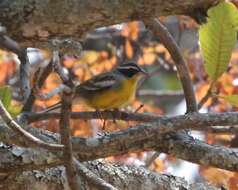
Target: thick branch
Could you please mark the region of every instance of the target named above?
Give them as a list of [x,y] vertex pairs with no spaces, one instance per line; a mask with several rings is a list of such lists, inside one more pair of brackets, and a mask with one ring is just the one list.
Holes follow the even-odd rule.
[[[238,113],[235,112],[218,114],[200,114],[198,113],[191,115],[180,116],[163,118],[154,116],[148,116],[144,114],[130,114],[134,117],[131,117],[127,114],[123,112],[124,116],[128,120],[133,118],[141,121],[143,119],[151,122],[154,124],[142,125],[118,132],[115,132],[101,137],[85,138],[74,137],[72,140],[74,150],[81,161],[92,160],[99,158],[116,155],[124,154],[130,152],[154,150],[161,152],[171,153],[178,158],[180,158],[204,165],[209,165],[229,170],[236,171],[238,168],[238,154],[231,149],[220,146],[213,146],[187,136],[186,134],[174,134],[174,131],[178,131],[180,129],[210,130],[212,126],[216,126],[221,125],[225,126],[236,125],[238,124]],[[4,135],[4,133],[11,133],[0,128],[0,137],[2,141],[10,143],[12,139],[16,143],[16,136],[15,138],[9,135]],[[48,135],[45,130],[45,135],[44,140],[51,138],[53,142],[58,140],[58,137],[51,133]],[[101,117],[113,118],[111,112],[102,112]],[[39,134],[43,137],[44,131],[40,130]],[[30,129],[35,131],[40,129]],[[87,113],[89,118],[90,114],[91,113]],[[36,131],[33,135],[37,135]]]
[[58,1],[40,0],[42,1],[34,0],[14,0],[10,1],[6,0],[0,0],[0,10],[1,14],[0,19],[0,23],[7,27],[9,35],[19,42],[31,47],[38,46],[40,41],[44,41],[50,37],[63,37],[68,36],[79,37],[86,31],[99,27],[121,23],[146,18],[151,18],[161,16],[182,14],[186,15],[190,15],[196,18],[199,16],[203,17],[207,9],[219,0],[179,0],[175,1],[171,0],[163,1],[165,0],[139,0],[141,1],[133,0],[121,0],[117,1],[99,0],[86,1],[82,0],[67,0]]
[[[25,190],[26,186],[30,189],[52,189],[50,190],[67,189],[68,187],[65,178],[65,172],[63,167],[59,167],[48,169],[44,171],[37,171],[37,170],[25,172],[23,173],[16,168],[11,171],[11,174],[8,170],[2,170],[3,162],[5,166],[9,165],[14,166],[23,165],[30,161],[35,162],[35,170],[37,167],[37,165],[42,165],[42,163],[45,163],[45,167],[54,167],[54,165],[46,164],[47,163],[52,160],[52,155],[48,154],[47,156],[43,154],[44,155],[37,154],[32,150],[27,150],[22,148],[18,148],[18,152],[12,150],[17,148],[16,147],[8,148],[4,148],[3,145],[0,149],[0,169],[2,176],[4,171],[6,177],[0,179],[0,183],[2,188],[12,190]],[[169,175],[164,174],[164,175],[146,170],[142,167],[128,166],[124,166],[117,164],[112,164],[96,161],[84,163],[84,167],[89,168],[95,175],[99,176],[104,180],[110,182],[120,190],[135,190],[133,189],[141,190],[160,189],[164,190],[168,189],[168,190],[177,188],[196,190],[203,188],[203,189],[207,189],[216,190],[216,188],[204,183],[197,184],[197,183],[192,184],[188,184],[184,179],[177,177]],[[82,180],[82,189],[96,189],[91,184],[86,181]],[[34,168],[29,167],[27,170],[33,170]]]
[[[173,130],[186,129],[200,130],[205,131],[210,130],[209,127],[212,126],[227,126],[238,125],[238,112],[212,113],[197,113],[186,115],[173,116],[169,117],[165,116],[158,116],[151,113],[150,114],[134,113],[122,112],[100,111],[100,115],[96,112],[71,112],[71,119],[81,119],[85,120],[90,119],[100,119],[115,120],[134,121],[150,123],[155,122],[159,125],[168,125],[167,129],[173,126]],[[55,119],[59,119],[60,114],[55,112],[48,113],[27,113],[25,116],[28,122],[33,122],[42,120]]]

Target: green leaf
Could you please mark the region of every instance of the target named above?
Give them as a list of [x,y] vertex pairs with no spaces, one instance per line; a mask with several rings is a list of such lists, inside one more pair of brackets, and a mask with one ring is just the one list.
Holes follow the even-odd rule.
[[12,99],[11,92],[12,94],[10,86],[3,86],[1,87],[0,88],[0,99],[7,110],[9,108],[11,101],[11,97]]
[[23,106],[17,105],[19,106],[13,105],[15,106],[10,105],[7,110],[14,119],[21,111],[22,107]]
[[21,111],[21,106],[19,105],[14,105],[14,107],[11,103],[12,97],[12,92],[10,86],[4,86],[0,87],[0,99],[8,112],[9,112],[12,117],[16,117]]
[[226,101],[235,106],[238,106],[238,95],[230,95],[226,96],[219,96],[219,97],[224,99]]
[[213,7],[208,10],[208,18],[207,23],[201,26],[199,30],[199,38],[205,64],[205,69],[211,79],[215,81],[225,72],[229,63],[232,51],[235,46],[236,42],[236,37],[237,33],[236,29],[238,26],[238,15],[236,7],[232,3],[226,2],[223,2],[214,7]]

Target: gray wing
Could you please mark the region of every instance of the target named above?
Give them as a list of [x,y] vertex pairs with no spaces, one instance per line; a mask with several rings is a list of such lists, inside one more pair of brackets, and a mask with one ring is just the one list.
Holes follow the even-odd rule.
[[119,87],[121,78],[119,75],[112,72],[108,72],[96,76],[82,83],[77,87],[76,88],[76,94],[90,94],[103,91],[108,89],[115,88]]

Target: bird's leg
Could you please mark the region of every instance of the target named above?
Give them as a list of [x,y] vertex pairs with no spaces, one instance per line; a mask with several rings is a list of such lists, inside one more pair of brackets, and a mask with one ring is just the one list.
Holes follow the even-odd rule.
[[103,123],[102,130],[105,130],[106,123],[106,119],[103,119],[102,115],[100,110],[96,109],[96,113],[98,118],[101,120],[103,120]]
[[[113,109],[114,113],[114,117],[120,118],[121,117],[121,113],[119,109],[117,108],[115,108]],[[113,118],[113,123],[116,124],[117,124],[116,120],[117,119]]]

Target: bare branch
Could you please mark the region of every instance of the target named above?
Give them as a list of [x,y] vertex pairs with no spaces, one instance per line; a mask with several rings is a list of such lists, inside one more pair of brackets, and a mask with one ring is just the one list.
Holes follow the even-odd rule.
[[[72,104],[73,92],[74,91],[68,92],[63,91],[62,98],[62,102],[59,125],[60,127],[61,142],[64,146],[63,154],[64,164],[66,170],[66,174],[69,185],[72,190],[77,190],[81,189],[78,177],[76,174],[76,169],[74,164],[73,163],[73,157],[71,140],[70,127],[70,117]],[[54,52],[53,58],[54,62],[56,65],[60,64],[59,59],[58,53]],[[64,83],[67,83],[69,79],[67,78],[62,78],[64,79]]]
[[207,92],[203,98],[202,98],[198,104],[198,109],[199,111],[202,107],[208,100],[213,94],[214,96],[214,89],[216,82],[213,81],[210,85],[210,86]]
[[[83,120],[92,119],[103,119],[112,120],[116,119],[120,120],[131,121],[152,122],[153,122],[165,116],[159,116],[152,114],[131,113],[120,111],[114,112],[116,111],[100,111],[100,115],[96,112],[72,112],[71,114],[71,118],[74,119],[85,119]],[[24,116],[29,123],[43,120],[54,119],[59,119],[60,117],[60,113],[54,112],[35,113],[31,112],[33,113],[24,113]]]
[[82,176],[88,181],[96,187],[98,188],[96,189],[105,190],[116,190],[118,189],[114,187],[108,183],[104,180],[99,177],[94,173],[88,169],[85,165],[80,163],[79,161],[74,158],[74,163],[76,164],[78,173]]
[[1,99],[0,101],[0,115],[5,123],[6,123],[6,125],[11,127],[13,131],[19,134],[19,135],[24,137],[25,141],[26,141],[30,144],[43,148],[45,148],[52,151],[56,151],[63,150],[63,145],[57,144],[51,144],[44,142],[41,140],[32,135],[26,131],[19,125],[15,122],[7,111],[2,103]]
[[[14,146],[8,147],[0,146],[0,172],[1,174],[5,173],[6,178],[1,178],[1,187],[13,190],[25,190],[27,185],[29,189],[37,189],[42,182],[44,182],[44,188],[54,190],[63,189],[67,186],[65,178],[65,172],[63,167],[50,168],[49,167],[55,167],[52,163],[60,164],[57,158],[48,153],[39,151],[39,149],[35,150],[16,147]],[[91,172],[100,177],[106,181],[110,181],[113,185],[121,190],[125,190],[136,189],[140,190],[161,189],[171,189],[180,187],[184,189],[197,190],[202,188],[194,187],[197,184],[188,184],[184,179],[166,174],[161,174],[149,171],[142,167],[126,166],[97,161],[84,163],[84,167],[89,168]],[[82,187],[85,189],[94,189],[95,187],[91,182],[87,183],[87,180],[82,180]],[[215,190],[215,188],[206,184],[202,184],[209,189]],[[23,170],[19,170],[17,169],[25,165],[29,166]],[[43,168],[49,168],[44,171]],[[22,173],[22,171],[27,171],[27,172]]]
[[139,90],[137,94],[140,97],[158,98],[159,100],[159,98],[168,97],[183,97],[183,92],[181,91],[164,90],[158,91],[160,90]]
[[[95,112],[71,112],[71,119],[81,119],[85,120],[94,119],[119,120],[130,121],[135,121],[149,123],[155,123],[159,126],[163,124],[164,125],[169,125],[174,126],[174,130],[185,129],[190,129],[204,131],[209,131],[211,126],[232,126],[238,124],[238,112],[212,113],[196,113],[188,115],[184,115],[172,116],[169,117],[165,116],[158,116],[152,113],[148,114],[142,113],[132,113],[121,111],[113,112],[115,111],[101,111],[100,116]],[[27,122],[33,122],[42,120],[55,119],[59,119],[61,114],[54,112],[50,113],[26,113],[25,115]]]
[[25,103],[29,97],[31,92],[30,83],[30,65],[27,53],[27,49],[22,49],[21,53],[17,55],[21,63],[20,64],[20,73],[19,71],[20,79],[20,86],[21,92],[23,96],[23,102]]
[[0,46],[1,48],[6,50],[9,51],[10,51],[18,55],[22,52],[22,50],[20,46],[13,40],[7,36],[2,34],[0,34]]
[[154,152],[149,158],[149,160],[148,158],[145,164],[145,167],[148,168],[149,168],[152,163],[159,157],[160,153],[161,152]]
[[[185,159],[200,164],[213,166],[233,171],[238,170],[238,153],[231,149],[225,147],[209,145],[203,142],[186,136],[188,134],[176,134],[173,132],[182,129],[189,129],[205,131],[210,131],[212,126],[230,126],[238,124],[238,113],[236,112],[221,113],[215,114],[202,114],[198,113],[171,117],[159,117],[142,114],[130,114],[122,112],[122,118],[129,120],[132,119],[136,119],[142,121],[143,119],[148,122],[152,122],[153,124],[141,125],[118,132],[114,132],[104,136],[100,137],[83,138],[75,137],[72,138],[73,148],[74,152],[77,153],[77,158],[81,161],[92,160],[109,156],[124,154],[126,153],[140,151],[157,151],[172,154],[178,158]],[[2,130],[0,127],[0,137],[2,141],[10,143],[18,140],[15,136],[5,135],[3,133],[13,133],[8,130]],[[32,130],[40,130],[39,135],[46,140],[52,137],[53,142],[58,142],[59,137],[43,130],[30,128]],[[102,116],[108,119],[114,117],[110,112],[102,112]],[[95,114],[95,118],[99,117],[94,113],[85,112],[88,117]],[[84,113],[80,116],[85,116]],[[116,118],[120,118],[118,115]]]
[[153,32],[154,34],[158,36],[160,40],[168,50],[170,54],[173,59],[178,71],[178,74],[182,84],[186,102],[187,108],[187,113],[194,112],[198,111],[197,110],[197,105],[192,83],[187,66],[178,46],[173,38],[166,28],[160,23],[158,19],[147,19],[149,20],[144,20],[144,22],[147,28]]
[[52,59],[51,61],[44,69],[41,73],[41,76],[38,77],[38,79],[34,85],[31,91],[30,95],[26,101],[22,109],[23,112],[27,112],[31,111],[33,105],[36,98],[35,95],[35,89],[37,88],[41,88],[43,86],[44,82],[50,73],[51,73],[52,69]]

